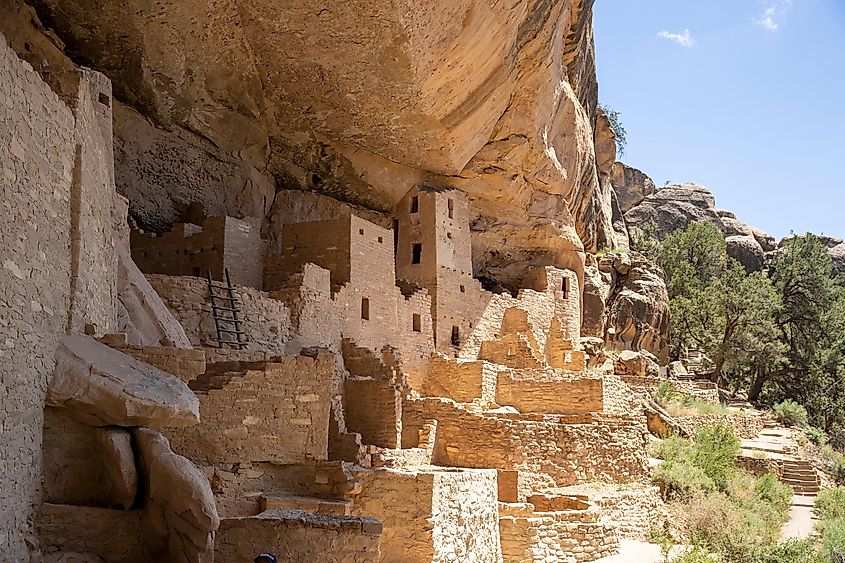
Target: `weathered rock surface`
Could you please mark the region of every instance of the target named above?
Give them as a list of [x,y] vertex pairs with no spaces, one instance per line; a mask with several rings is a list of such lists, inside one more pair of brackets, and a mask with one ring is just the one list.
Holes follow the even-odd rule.
[[155,427],[192,425],[199,422],[199,403],[193,392],[178,378],[106,346],[87,336],[68,336],[63,338],[56,354],[56,367],[47,393],[46,402],[47,406],[64,407],[75,419],[92,426],[150,426]]
[[95,437],[95,446],[103,462],[105,484],[113,498],[119,499],[122,506],[127,510],[131,508],[135,502],[138,489],[138,478],[131,441],[131,436],[127,430],[113,428],[98,430]]
[[657,362],[657,358],[652,354],[646,351],[641,351],[637,352],[630,350],[624,350],[618,356],[615,365],[616,374],[626,375],[630,375],[638,377],[657,377],[659,373],[659,366]]
[[656,356],[661,364],[667,362],[669,349],[669,333],[670,315],[668,294],[661,270],[639,253],[630,253],[630,266],[621,262],[623,274],[616,270],[614,284],[608,299],[608,315],[606,327],[606,340],[609,347],[619,350],[645,350]]
[[140,1],[103,5],[36,0],[36,7],[64,39],[72,56],[105,72],[114,82],[116,97],[148,117],[155,125],[123,106],[115,107],[116,172],[119,189],[132,198],[132,212],[140,224],[159,229],[191,203],[244,216],[270,209],[274,175],[284,187],[313,190],[377,210],[389,210],[414,184],[452,185],[467,192],[473,201],[476,270],[508,283],[518,281],[509,265],[550,263],[567,268],[583,261],[583,251],[615,246],[610,184],[601,182],[600,173],[612,166],[613,152],[596,118],[597,95],[591,0],[526,1],[513,4],[467,0],[423,4],[366,0],[328,7],[307,2],[225,2],[212,8],[196,2],[149,5]]
[[626,213],[638,205],[647,197],[653,194],[656,188],[654,181],[647,175],[643,172],[635,168],[629,166],[621,162],[615,162],[612,168],[612,184],[618,198],[620,208],[623,214]]
[[669,185],[658,189],[625,214],[625,220],[629,227],[642,229],[648,224],[652,222],[657,226],[657,235],[661,239],[673,231],[681,229],[692,223],[706,221],[723,230],[722,220],[714,209],[715,199],[710,191],[703,186],[691,183]]
[[116,249],[118,270],[117,275],[118,318],[116,330],[126,334],[130,343],[143,346],[170,346],[183,349],[191,349],[192,346],[183,328],[163,302],[134,262],[128,250],[121,245]]
[[585,270],[582,306],[582,335],[604,339],[607,320],[607,304],[613,280],[610,271],[601,271],[594,255],[589,255]]
[[172,452],[168,441],[159,432],[146,428],[135,428],[133,432],[146,496],[144,504],[143,531],[149,553],[154,560],[195,563],[212,561],[214,552],[214,535],[220,523],[213,494],[208,480],[198,468],[187,459]]
[[726,239],[726,251],[728,255],[738,261],[749,273],[762,270],[765,262],[765,253],[757,240],[752,236],[728,236]]

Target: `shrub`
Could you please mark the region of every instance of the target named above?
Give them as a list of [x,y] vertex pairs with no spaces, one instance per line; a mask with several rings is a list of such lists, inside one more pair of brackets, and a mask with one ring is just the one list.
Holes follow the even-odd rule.
[[681,553],[672,558],[670,563],[718,563],[720,560],[703,547],[699,546],[687,547],[682,553]]
[[828,442],[828,437],[825,431],[819,428],[809,425],[804,428],[804,430],[806,435],[810,442],[820,447],[826,445]]
[[697,428],[693,457],[692,461],[697,467],[701,468],[719,489],[724,489],[733,472],[732,465],[740,450],[740,443],[730,426],[723,424],[708,425]]
[[845,456],[839,454],[835,459],[831,473],[834,480],[837,484],[841,486],[845,486]]
[[678,394],[676,387],[668,380],[662,381],[653,395],[653,399],[659,406],[665,407],[670,402],[674,400]]
[[660,441],[655,443],[654,450],[654,457],[666,461],[682,462],[689,459],[693,446],[689,440],[676,436],[670,436]]
[[840,563],[845,560],[845,517],[832,520],[824,520],[818,525],[818,529],[821,534],[824,552],[828,559],[832,563]]
[[789,540],[763,549],[757,558],[757,563],[828,563],[826,559],[822,554],[819,548],[818,541],[814,538],[808,538],[803,540]]
[[787,399],[773,407],[774,414],[781,423],[787,426],[802,427],[807,425],[808,417],[806,408],[791,399]]
[[821,519],[838,519],[845,518],[845,487],[834,487],[836,488],[827,489],[820,491],[815,502],[815,508],[818,515]]
[[664,500],[686,499],[696,494],[714,491],[716,487],[714,483],[701,468],[687,463],[671,461],[665,461],[652,472],[652,479],[660,488]]

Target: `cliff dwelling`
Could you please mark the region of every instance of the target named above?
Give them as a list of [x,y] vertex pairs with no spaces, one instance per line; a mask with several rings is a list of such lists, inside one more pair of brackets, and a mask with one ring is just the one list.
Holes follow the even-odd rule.
[[[107,4],[0,0],[0,242],[0,355],[4,360],[0,446],[0,560],[59,562],[249,562],[263,552],[287,562],[590,562],[616,555],[624,541],[645,541],[666,515],[659,489],[651,482],[648,447],[661,423],[649,397],[667,376],[669,316],[666,286],[645,261],[599,248],[628,248],[629,236],[615,228],[611,174],[616,146],[597,104],[590,2],[518,3],[516,8],[465,2],[414,7],[369,1],[319,10],[307,2]],[[691,380],[686,384],[718,404],[718,393]],[[763,430],[750,414],[742,423]]]

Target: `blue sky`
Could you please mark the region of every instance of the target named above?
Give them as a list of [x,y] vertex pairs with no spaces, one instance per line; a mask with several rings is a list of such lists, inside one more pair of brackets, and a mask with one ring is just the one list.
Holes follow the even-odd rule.
[[714,191],[718,207],[735,211],[740,219],[780,238],[791,232],[811,231],[845,237],[845,58],[845,0],[596,0],[595,18],[600,100],[619,112],[628,134],[628,146],[621,160],[648,173],[657,183],[695,181]]

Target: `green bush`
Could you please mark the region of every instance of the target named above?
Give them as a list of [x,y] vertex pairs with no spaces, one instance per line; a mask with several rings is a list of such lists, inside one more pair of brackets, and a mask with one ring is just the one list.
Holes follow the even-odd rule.
[[789,540],[763,549],[757,557],[756,563],[828,563],[828,560],[822,554],[818,542],[815,538],[809,538],[802,540]]
[[755,496],[757,500],[771,505],[776,511],[784,513],[787,511],[791,503],[793,495],[793,490],[787,485],[781,482],[776,475],[772,473],[768,474],[756,480],[754,487]]
[[787,399],[773,407],[774,414],[781,423],[787,426],[802,427],[807,425],[808,419],[807,409],[793,400]]
[[681,553],[672,558],[670,563],[718,563],[720,560],[703,547],[699,546],[687,547],[682,553]]
[[680,462],[689,459],[693,447],[691,442],[687,439],[676,436],[670,436],[656,443],[653,453],[656,458],[666,461]]
[[824,552],[828,559],[832,563],[840,563],[845,560],[845,517],[832,520],[823,520],[817,527],[821,535]]
[[839,454],[835,459],[834,464],[832,470],[832,476],[834,480],[837,484],[841,486],[845,486],[845,456]]
[[719,489],[724,489],[733,472],[732,465],[740,450],[740,443],[730,426],[725,424],[715,424],[708,426],[701,426],[696,430],[694,451],[692,460],[693,464],[702,469]]
[[652,398],[658,405],[663,406],[674,400],[678,394],[676,387],[668,380],[663,380],[654,393]]
[[820,491],[815,502],[815,509],[820,519],[836,519],[845,518],[845,487],[834,487],[836,488],[827,489]]
[[681,462],[667,461],[658,466],[652,473],[652,479],[660,488],[663,498],[667,500],[680,499],[685,499],[697,494],[711,492],[716,489],[714,482],[707,476],[703,469],[690,464]]
[[818,446],[823,446],[827,444],[829,439],[827,433],[823,430],[814,426],[808,425],[804,429],[806,435],[810,442]]

